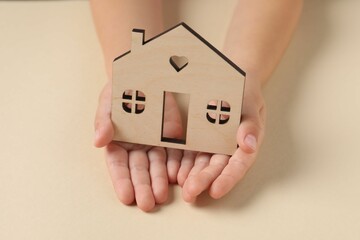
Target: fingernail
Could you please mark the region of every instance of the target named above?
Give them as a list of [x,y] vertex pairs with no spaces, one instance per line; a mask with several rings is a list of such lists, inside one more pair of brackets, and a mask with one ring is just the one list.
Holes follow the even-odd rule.
[[257,146],[257,141],[254,135],[253,135],[250,134],[246,136],[244,141],[247,146],[251,148],[251,149],[255,151]]

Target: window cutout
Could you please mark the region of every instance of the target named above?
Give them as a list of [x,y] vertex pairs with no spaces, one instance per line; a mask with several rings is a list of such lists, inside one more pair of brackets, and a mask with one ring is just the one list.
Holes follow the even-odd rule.
[[124,102],[123,101],[122,106],[125,112],[131,113],[131,103],[128,103]]
[[146,101],[145,95],[144,93],[140,91],[130,90],[125,90],[122,97],[122,107],[125,112],[130,113],[140,114],[141,113],[145,110],[145,99]]
[[218,101],[217,100],[213,100],[209,102],[207,108],[207,109],[212,110],[216,110],[217,109]]
[[132,99],[132,92],[134,91],[130,90],[126,90],[123,94],[123,99],[130,100]]
[[230,112],[230,106],[228,102],[224,101],[222,101],[221,104],[221,111],[224,112]]
[[[188,112],[190,96],[189,94],[178,93],[174,92],[164,92],[164,95],[162,120],[161,141],[164,142],[174,143],[181,144],[186,144],[187,125],[188,117]],[[174,116],[174,109],[173,105],[176,104],[179,109],[180,117],[180,123],[182,127],[182,131],[179,132],[176,125],[174,127],[173,123],[168,121],[168,117]]]
[[216,121],[216,114],[214,113],[209,113],[209,111],[206,115],[207,119],[210,123],[215,123]]
[[230,117],[230,110],[231,110],[229,102],[216,100],[210,100],[207,106],[207,110],[206,117],[209,122],[215,124],[225,124],[229,121]]
[[178,56],[174,55],[175,56],[171,56],[169,60],[170,62],[170,63],[177,72],[179,72],[188,65],[188,59],[186,57],[182,56]]
[[219,124],[224,124],[228,122],[230,117],[229,115],[224,114],[220,114]]
[[143,112],[145,108],[145,105],[143,104],[136,104],[135,114],[139,114]]

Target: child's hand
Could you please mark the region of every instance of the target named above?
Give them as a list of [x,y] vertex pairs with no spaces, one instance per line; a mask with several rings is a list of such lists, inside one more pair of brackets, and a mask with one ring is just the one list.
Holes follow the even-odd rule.
[[[168,192],[168,181],[166,157],[167,155],[169,160],[170,173],[174,168],[173,159],[177,159],[181,157],[178,150],[168,149],[168,155],[163,147],[154,147],[136,144],[125,143],[112,141],[114,133],[111,117],[111,83],[108,83],[104,88],[100,96],[95,122],[95,131],[96,133],[94,145],[97,147],[105,147],[106,160],[112,182],[117,195],[120,201],[125,204],[131,204],[136,200],[138,207],[144,211],[149,211],[154,208],[155,204],[159,204],[163,203],[167,200]],[[182,126],[181,119],[178,107],[171,94],[165,104],[164,127],[164,133],[170,137],[178,137],[182,132]]]
[[[247,79],[244,95],[244,100],[242,112],[242,119],[237,134],[237,140],[239,147],[231,157],[226,155],[201,153],[197,155],[193,166],[185,182],[180,180],[178,184],[183,185],[183,199],[188,202],[193,202],[199,194],[208,189],[210,196],[216,199],[223,197],[227,193],[241,180],[252,165],[254,163],[264,136],[265,114],[265,108],[264,101],[262,96],[260,83],[251,79]],[[181,166],[190,164],[182,161]],[[178,176],[184,174],[179,171]]]
[[[237,139],[239,147],[231,157],[219,154],[198,153],[193,151],[185,151],[112,141],[114,131],[111,120],[111,83],[107,84],[101,93],[95,123],[96,135],[94,143],[96,147],[105,147],[106,160],[113,185],[119,200],[125,204],[132,204],[135,199],[138,207],[144,211],[150,211],[157,204],[163,203],[167,200],[168,192],[168,183],[178,182],[183,188],[183,199],[188,202],[193,202],[199,194],[208,189],[210,195],[214,198],[220,198],[230,191],[244,176],[255,160],[264,136],[265,110],[260,84],[256,81],[247,79],[242,114],[242,120],[237,133]],[[169,94],[170,101],[166,101],[164,130],[169,137],[179,137],[182,132],[182,125],[179,110],[173,97]]]
[[[106,152],[110,173],[119,198],[123,202],[129,204],[135,199],[142,210],[150,210],[156,202],[162,202],[166,200],[167,178],[171,182],[177,181],[183,188],[184,199],[189,202],[194,201],[199,194],[208,188],[211,196],[215,198],[220,198],[233,188],[236,183],[243,177],[255,160],[264,135],[265,110],[260,87],[260,80],[264,85],[279,62],[287,47],[300,16],[303,0],[285,1],[276,1],[276,4],[268,4],[267,0],[257,1],[245,0],[238,2],[228,29],[228,33],[224,45],[224,53],[235,63],[243,68],[247,73],[246,89],[244,97],[242,121],[237,132],[237,139],[239,147],[232,156],[205,154],[186,151],[167,149],[167,175],[165,169],[165,150],[161,148],[155,148],[135,145],[112,143],[114,131],[110,118],[111,109],[110,84],[105,88],[101,96],[96,121],[97,136],[95,142],[98,147],[107,146]],[[162,32],[163,28],[162,1],[140,1],[128,1],[125,5],[116,1],[90,1],[99,38],[102,45],[107,66],[108,75],[111,79],[111,65],[113,60],[119,53],[126,52],[131,46],[129,32],[133,27],[147,29],[148,39]],[[171,120],[175,136],[181,124],[180,118],[174,113],[175,119]],[[257,75],[256,79],[251,79],[251,73]]]

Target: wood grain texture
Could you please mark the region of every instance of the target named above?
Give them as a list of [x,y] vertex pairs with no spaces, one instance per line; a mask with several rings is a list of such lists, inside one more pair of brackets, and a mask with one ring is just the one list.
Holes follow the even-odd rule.
[[[132,50],[114,60],[113,65],[112,119],[115,130],[114,140],[142,144],[214,153],[231,154],[237,149],[236,132],[240,122],[243,93],[245,78],[245,73],[189,27],[183,23],[146,42],[142,41],[144,31],[133,30]],[[178,143],[164,142],[161,137],[162,127],[164,92],[182,93],[190,95],[188,109],[187,129],[185,143]],[[218,115],[214,124],[207,119],[207,113],[214,112],[221,114],[221,101],[230,104],[230,111],[223,106],[224,113],[230,117],[225,124],[220,124]],[[134,108],[136,103],[146,107],[141,113],[123,111],[123,103],[132,103],[131,107]],[[171,62],[171,57],[182,60],[178,63],[178,70]],[[217,110],[207,109],[209,102],[217,103]],[[136,91],[144,93],[145,99],[141,96],[135,99]],[[133,98],[127,93],[131,89]]]

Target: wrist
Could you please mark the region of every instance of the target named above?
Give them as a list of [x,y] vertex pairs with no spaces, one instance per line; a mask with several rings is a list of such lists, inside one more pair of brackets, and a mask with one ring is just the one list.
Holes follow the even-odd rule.
[[249,105],[261,107],[264,105],[264,100],[262,90],[262,84],[260,80],[247,74],[245,82],[244,97],[244,103],[246,106]]

